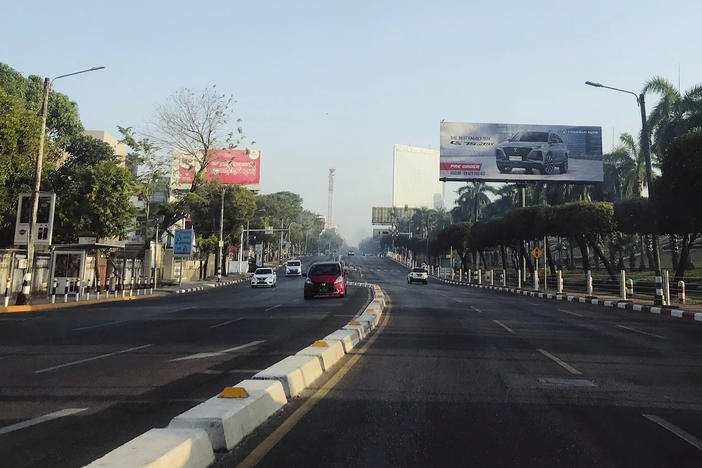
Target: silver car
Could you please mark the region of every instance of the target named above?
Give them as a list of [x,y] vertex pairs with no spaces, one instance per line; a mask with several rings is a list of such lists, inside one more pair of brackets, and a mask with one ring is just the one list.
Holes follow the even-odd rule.
[[275,288],[277,285],[277,276],[275,271],[271,268],[258,268],[254,273],[251,278],[251,288],[264,287],[270,287]]
[[524,131],[518,133],[508,140],[500,143],[496,147],[496,163],[498,170],[502,173],[509,173],[515,168],[524,168],[527,174],[532,174],[535,168],[543,175],[553,175],[557,167],[561,174],[566,173],[568,169],[569,149],[558,134],[546,131]]

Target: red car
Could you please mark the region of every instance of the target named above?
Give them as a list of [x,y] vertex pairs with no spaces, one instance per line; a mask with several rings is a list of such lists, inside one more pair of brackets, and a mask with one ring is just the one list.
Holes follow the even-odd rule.
[[319,262],[312,265],[306,275],[307,277],[304,284],[304,299],[310,299],[315,296],[332,296],[345,297],[346,293],[346,286],[344,274],[341,264],[337,262]]

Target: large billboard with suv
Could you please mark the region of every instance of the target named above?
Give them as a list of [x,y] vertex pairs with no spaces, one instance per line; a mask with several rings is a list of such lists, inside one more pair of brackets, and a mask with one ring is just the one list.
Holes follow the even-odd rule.
[[464,181],[469,180],[498,181],[519,181],[523,180],[570,183],[575,182],[594,183],[603,181],[602,144],[601,127],[583,126],[505,124],[440,122],[440,180]]

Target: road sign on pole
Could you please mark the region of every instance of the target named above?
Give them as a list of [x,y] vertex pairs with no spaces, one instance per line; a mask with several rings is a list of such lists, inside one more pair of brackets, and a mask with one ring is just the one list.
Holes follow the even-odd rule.
[[538,260],[542,255],[543,253],[542,249],[538,247],[535,247],[535,248],[531,250],[531,254],[534,258]]
[[174,238],[174,257],[188,257],[192,255],[193,230],[188,229],[181,230],[176,230]]

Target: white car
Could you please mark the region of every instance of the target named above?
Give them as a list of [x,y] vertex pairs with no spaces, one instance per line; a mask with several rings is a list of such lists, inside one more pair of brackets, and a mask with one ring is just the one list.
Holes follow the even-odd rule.
[[277,276],[275,272],[272,268],[257,268],[253,274],[251,278],[251,288],[262,287],[276,287],[277,283]]
[[302,276],[302,266],[300,260],[288,260],[285,265],[285,276]]
[[428,271],[424,268],[413,268],[409,273],[407,278],[408,284],[415,282],[421,282],[427,285],[428,281]]

